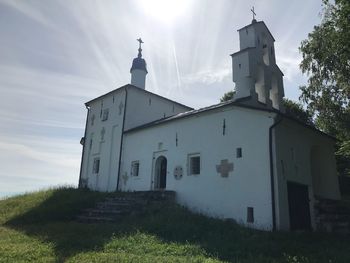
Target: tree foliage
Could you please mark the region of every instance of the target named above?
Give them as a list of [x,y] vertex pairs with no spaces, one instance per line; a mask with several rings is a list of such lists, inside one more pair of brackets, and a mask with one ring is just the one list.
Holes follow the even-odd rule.
[[334,136],[339,140],[338,147],[338,160],[342,160],[346,163],[343,173],[349,168],[350,150],[350,0],[335,0],[333,3],[328,0],[323,0],[323,19],[320,25],[315,26],[313,31],[309,34],[307,39],[302,42],[300,48],[303,57],[300,67],[303,73],[308,74],[308,82],[306,86],[300,87],[302,92],[300,99],[308,105],[308,109],[315,117],[317,127],[326,132]]
[[222,96],[224,97],[220,98],[220,102],[225,102],[233,99],[235,93],[236,92],[232,90],[232,91],[227,92]]
[[294,118],[295,118],[304,123],[314,126],[312,116],[309,111],[304,109],[302,105],[299,103],[286,98],[283,98],[283,102],[285,109],[285,114]]

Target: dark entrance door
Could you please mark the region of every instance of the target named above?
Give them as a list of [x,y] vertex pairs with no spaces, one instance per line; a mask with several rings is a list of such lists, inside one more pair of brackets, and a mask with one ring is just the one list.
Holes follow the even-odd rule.
[[163,156],[161,156],[157,158],[155,166],[156,176],[156,188],[159,189],[165,189],[166,187],[167,166],[167,159]]
[[311,230],[311,222],[310,213],[309,200],[308,187],[309,186],[291,182],[287,182],[288,194],[289,209],[290,225],[290,230]]

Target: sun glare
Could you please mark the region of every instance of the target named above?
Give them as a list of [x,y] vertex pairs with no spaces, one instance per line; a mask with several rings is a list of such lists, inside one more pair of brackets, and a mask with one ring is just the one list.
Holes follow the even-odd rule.
[[185,14],[189,10],[192,0],[139,0],[140,6],[145,14],[163,22],[170,23],[174,22],[178,18]]

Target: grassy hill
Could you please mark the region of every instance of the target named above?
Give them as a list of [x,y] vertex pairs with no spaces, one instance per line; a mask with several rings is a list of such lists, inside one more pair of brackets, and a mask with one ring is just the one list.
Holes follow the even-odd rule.
[[316,233],[274,233],[258,231],[244,228],[230,222],[207,218],[198,214],[194,214],[179,206],[171,204],[157,213],[149,214],[141,217],[129,216],[114,224],[84,224],[75,222],[74,218],[82,208],[91,207],[96,202],[108,196],[115,196],[119,193],[108,194],[67,188],[61,188],[33,193],[15,197],[0,201],[0,262],[181,262],[288,262],[292,263],[301,262],[350,262],[350,237]]

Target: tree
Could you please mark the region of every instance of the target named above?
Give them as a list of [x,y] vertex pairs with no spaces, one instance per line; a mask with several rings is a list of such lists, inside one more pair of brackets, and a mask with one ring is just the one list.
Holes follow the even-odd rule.
[[312,116],[309,111],[304,109],[302,105],[299,103],[286,98],[283,98],[283,102],[285,109],[285,114],[292,117],[297,119],[302,122],[308,124],[312,126],[314,126]]
[[342,167],[340,172],[344,174],[350,172],[350,0],[336,0],[332,3],[328,0],[323,0],[323,19],[320,25],[315,26],[313,31],[309,34],[307,39],[301,42],[300,51],[303,57],[300,67],[303,73],[308,74],[308,81],[307,85],[300,88],[302,92],[300,99],[307,104],[308,109],[315,117],[317,127],[326,132],[334,136],[338,139],[337,148],[337,154],[338,166]]
[[[286,111],[286,115],[290,116],[299,120],[305,123],[313,126],[314,124],[313,123],[312,116],[309,111],[303,109],[303,107],[301,104],[285,98],[284,97],[283,102]],[[226,93],[225,93],[221,99],[220,98],[220,102],[224,102],[233,99],[233,97],[235,93],[235,91],[230,91]]]
[[228,101],[233,99],[235,92],[236,91],[230,91],[228,92],[227,92],[224,94],[222,98],[220,98],[220,102],[223,102]]

